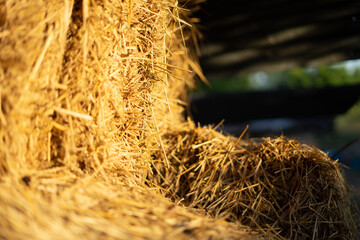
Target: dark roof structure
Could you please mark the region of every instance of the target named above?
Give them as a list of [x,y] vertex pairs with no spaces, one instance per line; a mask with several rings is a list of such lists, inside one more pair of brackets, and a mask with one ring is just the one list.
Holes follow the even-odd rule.
[[258,71],[275,71],[288,69],[297,66],[315,66],[321,64],[326,64],[344,60],[360,58],[360,1],[354,0],[307,0],[301,1],[279,0],[256,0],[252,1],[234,0],[219,1],[215,0],[207,0],[202,6],[202,10],[197,14],[201,20],[200,27],[204,37],[200,42],[202,56],[201,63],[205,74],[209,79],[240,75]]

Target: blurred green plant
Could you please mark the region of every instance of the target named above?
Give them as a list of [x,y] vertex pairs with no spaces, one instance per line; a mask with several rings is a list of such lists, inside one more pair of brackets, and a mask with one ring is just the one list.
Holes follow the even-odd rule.
[[360,83],[360,69],[356,69],[355,71],[348,71],[345,67],[335,66],[327,66],[323,65],[316,68],[302,68],[298,67],[290,70],[281,72],[263,73],[264,72],[252,74],[246,76],[218,79],[210,79],[209,81],[211,86],[208,86],[202,83],[198,86],[198,91],[205,92],[229,92],[252,91],[282,89],[318,88],[321,88],[333,86],[335,87]]
[[196,86],[197,91],[204,92],[234,92],[249,91],[253,90],[250,85],[249,76],[244,76],[240,77],[236,77],[217,79],[213,80],[209,80],[210,85],[208,85],[202,82],[198,84],[197,88]]
[[339,131],[352,133],[357,132],[355,133],[360,133],[360,99],[356,104],[351,107],[346,113],[338,116],[335,120],[336,129],[340,130]]

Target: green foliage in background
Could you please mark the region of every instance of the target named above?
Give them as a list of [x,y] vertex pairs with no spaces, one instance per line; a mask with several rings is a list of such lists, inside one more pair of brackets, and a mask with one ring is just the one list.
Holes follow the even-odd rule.
[[210,86],[205,84],[206,83],[201,82],[197,88],[198,91],[205,92],[234,92],[249,91],[253,90],[250,85],[249,76],[241,76],[243,77],[238,77],[226,78],[213,80],[209,80]]
[[229,92],[252,91],[280,89],[320,88],[333,86],[336,87],[345,85],[358,84],[360,83],[360,69],[356,69],[355,71],[349,71],[343,67],[321,66],[317,68],[295,68],[284,72],[262,73],[257,73],[245,76],[210,80],[210,87],[204,84],[200,84],[198,88],[200,92]]
[[358,69],[353,73],[351,73],[342,67],[338,67],[334,68],[327,66],[321,66],[317,68],[309,69],[297,68],[281,73],[282,76],[278,79],[272,79],[278,82],[278,86],[281,88],[297,89],[300,88],[320,88],[332,86],[336,87],[345,85],[349,85],[353,84],[360,83],[360,70]]

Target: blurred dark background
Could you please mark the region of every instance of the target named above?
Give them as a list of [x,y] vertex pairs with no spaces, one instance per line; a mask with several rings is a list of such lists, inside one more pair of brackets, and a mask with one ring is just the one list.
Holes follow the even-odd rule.
[[244,1],[234,0],[219,1],[215,0],[206,0],[202,6],[202,10],[198,12],[198,16],[201,21],[200,29],[204,36],[205,44],[202,49],[201,63],[204,71],[209,78],[228,76],[241,75],[258,71],[277,71],[300,66],[311,66],[336,62],[351,59],[358,59],[360,55],[360,22],[360,1],[352,0],[306,0],[302,1],[276,0],[269,1],[263,0]]
[[360,200],[360,65],[360,1],[348,0],[328,0],[296,1],[284,0],[224,1],[208,0],[203,3],[196,16],[200,21],[197,27],[203,36],[196,44],[201,55],[200,62],[209,84],[201,83],[193,94],[189,113],[194,120],[203,124],[217,124],[224,120],[222,130],[234,135],[240,135],[248,124],[247,137],[275,136],[284,135],[315,146],[332,155],[346,166],[345,173],[348,180],[354,186],[358,204]]

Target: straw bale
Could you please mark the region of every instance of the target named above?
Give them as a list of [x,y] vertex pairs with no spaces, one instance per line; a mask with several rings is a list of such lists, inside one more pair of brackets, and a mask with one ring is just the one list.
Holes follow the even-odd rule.
[[[1,184],[0,199],[0,227],[0,239],[201,239],[223,239],[260,239],[256,235],[252,235],[245,230],[224,221],[208,219],[200,212],[179,206],[150,191],[140,187],[131,187],[104,181],[102,178],[82,179],[76,183],[71,183],[68,174],[59,170],[49,170],[46,174],[33,176],[29,187],[12,178],[4,178]],[[70,185],[59,195],[49,201],[33,189],[36,188],[54,188],[54,173],[64,183]]]
[[[173,122],[179,121],[183,108],[180,104],[180,95],[185,92],[186,79],[192,79],[188,64],[181,58],[185,53],[185,49],[179,36],[183,25],[179,16],[179,9],[175,1],[63,1],[8,1],[1,3],[5,18],[1,20],[1,90],[1,157],[2,174],[10,173],[17,174],[21,171],[46,169],[54,167],[64,167],[81,175],[96,171],[131,172],[131,176],[141,176],[148,167],[146,148],[147,142],[158,140],[158,132]],[[179,78],[179,74],[170,68],[181,69],[185,78]],[[182,62],[181,66],[171,66],[172,61]],[[166,93],[172,87],[180,90]]]
[[[224,135],[209,127],[197,128],[190,122],[187,128],[182,128],[164,135],[164,144],[168,146],[166,154],[171,167],[167,168],[160,164],[154,164],[154,172],[158,173],[150,176],[152,182],[161,187],[165,195],[190,207],[205,209],[213,217],[223,217],[229,221],[236,222],[258,229],[265,230],[274,237],[283,237],[291,239],[358,239],[357,228],[358,218],[355,204],[349,194],[349,190],[340,171],[339,163],[330,159],[328,155],[318,149],[284,137],[243,140]],[[154,158],[161,158],[162,151],[154,152]]]
[[178,6],[178,1],[164,0],[159,1],[71,0],[60,1],[24,0],[1,0],[0,5],[0,106],[0,239],[200,239],[253,239],[261,236],[250,233],[247,228],[220,220],[213,220],[200,211],[181,206],[163,197],[145,184],[145,176],[150,170],[151,157],[148,151],[149,146],[164,150],[161,136],[170,126],[181,122],[186,88],[192,86],[194,73],[190,69],[200,71],[183,44],[188,41],[187,24],[183,19],[188,12]]

